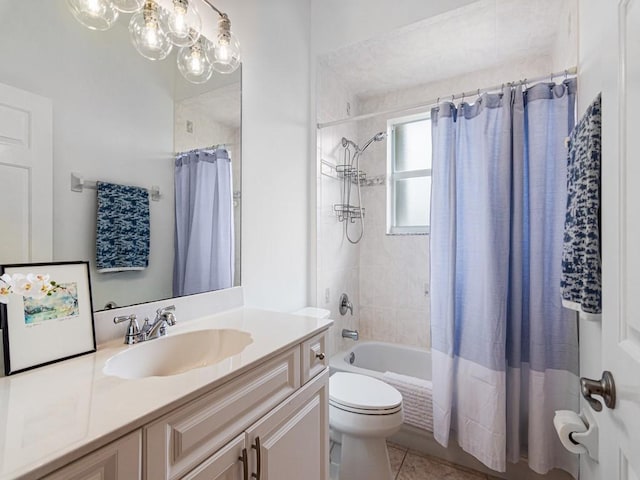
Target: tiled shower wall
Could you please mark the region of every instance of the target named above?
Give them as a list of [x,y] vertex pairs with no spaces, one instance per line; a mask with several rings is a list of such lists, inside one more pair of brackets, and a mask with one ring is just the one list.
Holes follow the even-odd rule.
[[[428,294],[429,268],[429,235],[386,235],[386,187],[384,183],[362,187],[363,204],[366,210],[365,234],[360,244],[359,260],[360,272],[360,331],[362,339],[383,341],[427,348],[429,344],[429,298]],[[360,158],[360,165],[370,179],[384,177],[386,173],[387,141],[373,142]],[[378,132],[386,130],[386,118],[382,117],[358,122],[358,137],[361,144]]]
[[[351,340],[341,339],[342,328],[359,329],[359,256],[360,246],[350,244],[343,236],[344,223],[338,221],[333,210],[333,205],[341,202],[342,180],[336,178],[335,170],[325,165],[322,169],[327,175],[321,173],[321,160],[332,165],[344,163],[341,137],[355,138],[356,132],[355,123],[322,129],[318,132],[317,213],[318,222],[317,273],[317,302],[319,307],[330,310],[334,325],[329,332],[329,344],[326,349],[332,354],[347,348]],[[345,89],[338,76],[333,72],[321,66],[318,70],[318,115],[319,121],[324,122],[343,118],[347,116],[347,109],[354,115],[355,103],[353,96]],[[342,293],[346,293],[353,304],[353,314],[340,315],[338,308],[339,298]]]

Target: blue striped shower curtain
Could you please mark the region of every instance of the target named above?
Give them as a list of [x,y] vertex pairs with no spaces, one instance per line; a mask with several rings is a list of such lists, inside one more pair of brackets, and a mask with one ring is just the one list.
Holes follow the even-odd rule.
[[526,455],[530,468],[541,474],[557,467],[577,476],[578,460],[561,446],[552,424],[555,409],[578,410],[578,352],[576,314],[562,307],[560,285],[564,217],[567,199],[566,140],[574,124],[575,78],[559,84],[536,84],[523,92],[522,87],[505,87],[500,94],[484,94],[474,105],[445,103],[432,110],[433,166],[431,209],[431,330],[432,334],[434,435],[437,441],[447,446],[452,430],[462,448],[496,471],[506,471],[506,461],[516,462]]
[[234,231],[231,163],[227,150],[220,148],[214,150],[196,150],[178,155],[175,162],[175,213],[176,217],[173,292],[174,296],[181,296],[232,287],[234,282]]

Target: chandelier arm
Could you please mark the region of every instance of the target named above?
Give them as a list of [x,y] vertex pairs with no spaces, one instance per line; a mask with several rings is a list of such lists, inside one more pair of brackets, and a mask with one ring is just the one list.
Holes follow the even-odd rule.
[[228,17],[227,14],[226,14],[221,11],[216,7],[212,4],[210,0],[203,0],[206,4],[212,8],[220,17],[225,18],[223,17]]

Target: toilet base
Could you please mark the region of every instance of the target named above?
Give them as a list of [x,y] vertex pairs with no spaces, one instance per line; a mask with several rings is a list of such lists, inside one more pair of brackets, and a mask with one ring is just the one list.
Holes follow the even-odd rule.
[[342,451],[339,475],[339,480],[393,480],[385,438],[365,437],[356,437],[342,432]]

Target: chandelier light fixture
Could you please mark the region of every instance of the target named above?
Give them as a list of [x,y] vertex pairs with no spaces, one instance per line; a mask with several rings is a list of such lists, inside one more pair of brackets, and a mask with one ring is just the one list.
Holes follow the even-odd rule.
[[210,79],[214,71],[224,74],[233,73],[241,63],[239,42],[231,30],[231,23],[227,14],[223,13],[208,0],[201,0],[219,15],[217,38],[209,39],[202,35],[202,19],[195,5],[195,0],[172,0],[163,3],[172,5],[166,9],[155,0],[67,0],[68,5],[75,18],[88,29],[105,31],[113,26],[121,13],[133,14],[129,22],[129,29],[133,45],[140,54],[150,60],[162,60],[170,54],[174,46],[179,48],[177,56],[178,69],[190,83],[203,83]]

